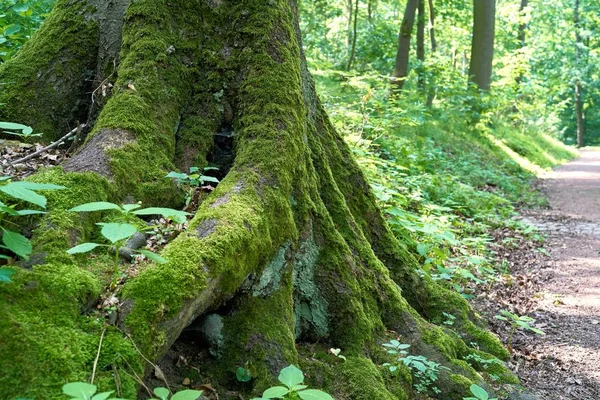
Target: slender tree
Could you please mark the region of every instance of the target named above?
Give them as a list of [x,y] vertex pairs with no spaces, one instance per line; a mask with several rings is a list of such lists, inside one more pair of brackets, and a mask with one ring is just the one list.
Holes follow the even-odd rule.
[[[575,80],[574,87],[575,102],[574,102],[576,118],[577,147],[583,147],[585,143],[585,117],[583,93],[583,89],[581,80],[578,76]],[[580,2],[580,0],[574,0],[574,28],[576,41],[575,42],[577,48],[576,50],[577,68],[581,68],[583,61],[583,51],[584,45],[581,33]]]
[[359,0],[355,0],[354,10],[353,15],[353,20],[352,35],[350,52],[348,61],[345,69],[349,70],[352,68],[355,58],[356,52],[358,23],[359,5]]
[[[429,35],[431,47],[431,55],[435,54],[437,51],[437,44],[435,28],[435,9],[433,0],[428,0],[429,20]],[[436,90],[435,77],[432,73],[431,80],[427,93],[426,104],[427,107],[431,107],[436,95]]]
[[470,80],[483,90],[490,90],[493,65],[495,26],[495,10],[496,4],[495,0],[473,0],[473,33],[469,74]]
[[394,85],[394,91],[401,91],[406,79],[408,72],[410,48],[410,44],[415,18],[416,10],[420,0],[408,0],[399,32],[397,52],[394,69],[392,75],[392,82]]
[[416,33],[417,41],[417,59],[420,61],[421,65],[419,69],[419,76],[418,82],[420,90],[424,88],[424,76],[425,48],[425,22],[426,18],[425,11],[425,0],[419,0],[417,11],[417,35]]

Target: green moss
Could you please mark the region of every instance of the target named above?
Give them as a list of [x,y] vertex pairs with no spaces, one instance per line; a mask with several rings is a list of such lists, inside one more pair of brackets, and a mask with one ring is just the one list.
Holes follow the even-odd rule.
[[0,120],[18,122],[33,126],[37,132],[44,132],[46,140],[55,139],[62,136],[74,126],[77,120],[84,121],[86,116],[86,109],[80,104],[86,104],[89,88],[88,82],[95,68],[99,32],[91,7],[84,1],[74,3],[68,0],[58,0],[54,10],[36,33],[10,61],[0,66],[0,81],[3,85],[0,95]]
[[[409,398],[406,389],[401,384],[391,385],[391,389],[387,387],[377,366],[375,366],[371,360],[360,357],[349,357],[346,361],[338,366],[340,375],[343,380],[339,380],[337,385],[334,383],[334,392],[341,394],[340,398],[344,399],[363,400],[381,399],[382,400],[403,400]],[[401,376],[394,377],[400,382],[410,382],[410,378],[406,377],[406,371],[402,371]]]

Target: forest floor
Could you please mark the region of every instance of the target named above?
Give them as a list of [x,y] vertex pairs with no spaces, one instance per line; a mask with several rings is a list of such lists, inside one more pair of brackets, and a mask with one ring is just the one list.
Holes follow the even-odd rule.
[[[476,307],[491,320],[492,329],[506,340],[509,327],[492,316],[501,309],[507,309],[520,315],[528,315],[536,319],[535,326],[546,332],[543,336],[519,331],[514,340],[514,355],[510,365],[519,375],[524,386],[543,400],[600,399],[600,150],[583,150],[579,158],[549,173],[540,180],[541,189],[549,198],[549,209],[522,211],[522,220],[536,227],[546,238],[543,243],[520,238],[499,248],[500,256],[510,268],[512,278],[496,285],[475,301]],[[508,231],[497,232],[497,239],[511,236]]]

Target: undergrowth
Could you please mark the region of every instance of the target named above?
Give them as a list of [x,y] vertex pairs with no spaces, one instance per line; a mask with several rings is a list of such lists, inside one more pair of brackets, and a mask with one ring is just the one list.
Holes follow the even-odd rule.
[[376,75],[351,75],[346,72],[318,69],[313,72],[320,95],[336,128],[342,132],[372,185],[378,200],[395,234],[421,258],[422,274],[429,274],[435,280],[442,281],[469,299],[478,286],[488,284],[505,272],[495,262],[495,253],[486,245],[492,240],[489,233],[496,228],[510,227],[530,235],[536,231],[518,222],[515,208],[544,207],[547,201],[532,185],[538,174],[549,168],[567,161],[575,156],[575,151],[531,125],[515,123],[492,96],[478,100],[480,105],[477,114],[468,105],[474,99],[463,88],[443,104],[428,108],[406,91],[400,98],[390,98],[384,77]]

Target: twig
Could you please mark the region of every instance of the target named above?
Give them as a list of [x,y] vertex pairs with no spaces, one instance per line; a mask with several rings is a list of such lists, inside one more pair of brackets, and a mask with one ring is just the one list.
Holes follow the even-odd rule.
[[114,375],[115,385],[118,397],[122,397],[121,381],[118,369],[116,365],[114,363],[112,366]]
[[[121,356],[126,365],[130,368],[134,376],[133,376],[136,381],[147,390],[150,395],[152,396],[153,394],[152,390],[149,388],[137,374],[135,371],[123,356]],[[121,371],[125,373],[125,374],[131,376],[127,371],[123,370]]]
[[43,153],[56,147],[63,143],[65,140],[78,133],[82,129],[88,125],[82,124],[76,128],[71,131],[57,141],[27,156],[10,163],[12,165],[22,163],[38,156]]
[[160,368],[146,357],[139,349],[133,340],[131,336],[127,333],[124,334],[129,338],[135,349],[142,357],[145,361],[149,363],[153,368],[154,366],[155,373],[156,375],[156,371],[160,372],[160,376],[156,376],[163,381],[171,393],[171,389],[170,386],[165,377],[164,374]]
[[101,335],[97,353],[96,357],[94,361],[91,379],[90,383],[93,384],[95,377],[95,376],[97,365],[101,351],[103,340],[106,330],[106,328],[104,328]]
[[109,76],[103,80],[100,84],[92,93],[91,100],[92,98],[92,104],[95,104],[95,95],[98,90],[103,87],[105,83],[109,81],[110,79],[114,74],[116,70],[116,59],[113,59],[113,70]]

